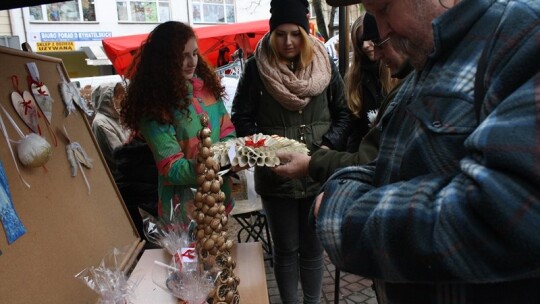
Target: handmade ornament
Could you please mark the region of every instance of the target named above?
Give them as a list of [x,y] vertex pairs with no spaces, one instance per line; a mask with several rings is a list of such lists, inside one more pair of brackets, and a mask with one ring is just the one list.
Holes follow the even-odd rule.
[[52,148],[50,144],[42,137],[34,133],[30,133],[19,141],[17,150],[19,159],[23,165],[30,167],[39,167],[45,165],[48,161],[52,155]]
[[214,290],[214,278],[206,272],[192,271],[187,271],[181,268],[179,264],[173,263],[169,264],[158,261],[154,261],[154,266],[151,273],[152,278],[152,282],[179,300],[174,303],[183,304],[188,304],[193,303],[198,304],[207,303],[208,295]]
[[34,62],[31,62],[26,64],[30,74],[27,78],[28,84],[37,103],[41,111],[47,120],[50,125],[52,121],[53,100],[47,87],[44,83],[40,81],[38,68]]
[[12,243],[26,233],[26,230],[20,219],[17,214],[14,208],[10,191],[6,175],[1,160],[0,163],[0,219],[7,237],[8,244]]
[[213,152],[214,158],[222,167],[230,164],[233,166],[248,167],[261,166],[274,167],[280,165],[280,161],[275,152],[298,152],[308,154],[309,152],[305,144],[294,140],[276,135],[264,135],[260,133],[240,138],[232,139],[228,141],[214,144],[211,148]]
[[[31,133],[26,135],[21,131],[13,119],[2,105],[2,110],[20,137],[20,141],[16,141],[17,145],[17,153],[19,160],[24,166],[33,167],[37,167],[44,166],[52,156],[52,148],[46,139],[35,133]],[[9,140],[7,132],[4,132],[5,138]],[[1,124],[3,129],[5,130],[5,126],[2,120]],[[8,145],[11,149],[11,145]]]
[[71,173],[72,178],[76,176],[79,168],[82,174],[89,193],[91,192],[91,188],[87,178],[82,167],[83,164],[87,169],[92,169],[92,159],[88,156],[86,152],[80,144],[71,140],[68,134],[67,130],[64,125],[63,128],[64,134],[69,143],[66,146],[66,152],[68,161],[70,165]]
[[[31,93],[27,91],[21,92],[18,88],[18,78],[15,74],[11,76],[12,81],[15,91],[11,93],[12,104],[17,114],[30,129],[33,132],[37,134],[42,135],[39,119],[43,117],[35,100]],[[49,134],[55,146],[57,146],[57,139],[55,134],[51,131],[50,125],[47,120],[46,126],[49,132]]]
[[19,90],[18,85],[18,78],[15,74],[11,76],[13,86],[16,90],[11,93],[11,98],[12,104],[15,110],[24,123],[31,129],[33,133],[41,134],[41,130],[38,122],[39,114],[37,104],[30,92],[26,91],[23,92]]
[[213,288],[213,281],[208,279],[208,274],[198,271],[197,253],[196,253],[193,242],[189,233],[189,229],[182,218],[180,209],[174,209],[175,213],[170,217],[164,217],[156,218],[143,210],[139,209],[143,222],[144,227],[143,231],[148,241],[164,249],[172,257],[169,263],[162,263],[156,260],[152,272],[152,279],[155,284],[172,295],[180,299],[179,303],[202,303]]
[[75,105],[77,105],[86,115],[90,116],[94,115],[94,111],[89,107],[87,103],[81,96],[79,90],[75,84],[76,83],[68,82],[66,77],[63,72],[60,65],[57,65],[57,69],[61,78],[61,82],[59,84],[59,88],[61,96],[66,108],[66,116],[76,111]]
[[[9,150],[14,164],[20,179],[23,184],[29,188],[30,188],[30,184],[24,179],[20,171],[17,161],[16,161],[14,152],[10,142],[9,136],[8,136],[6,128],[1,115],[0,116],[0,131],[1,129],[3,135],[6,142],[6,146],[7,146]],[[2,105],[2,109],[6,114],[7,112],[3,106]],[[8,118],[10,118],[11,119],[9,115]]]
[[235,262],[229,258],[233,242],[228,236],[226,227],[228,222],[228,216],[225,211],[225,194],[220,190],[224,180],[218,173],[220,169],[220,163],[214,159],[214,153],[211,149],[212,143],[210,136],[212,131],[209,127],[209,117],[203,113],[200,117],[202,127],[197,136],[200,142],[196,166],[198,188],[194,198],[196,209],[194,213],[197,224],[196,232],[197,242],[196,248],[198,253],[199,264],[215,278],[214,290],[210,296],[212,303],[239,303],[238,286],[240,282],[239,278],[234,274]]

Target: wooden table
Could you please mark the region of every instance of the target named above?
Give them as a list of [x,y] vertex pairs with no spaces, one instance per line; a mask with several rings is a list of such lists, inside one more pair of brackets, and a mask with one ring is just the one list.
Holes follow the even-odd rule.
[[[263,251],[260,242],[245,243],[235,244],[231,250],[231,254],[237,265],[233,272],[240,278],[240,283],[238,289],[240,296],[240,303],[247,303],[268,304],[269,302],[265,271],[263,259]],[[166,263],[170,260],[170,255],[162,249],[152,249],[144,251],[132,274],[132,280],[141,279],[135,291],[135,295],[133,300],[133,304],[177,304],[177,299],[155,284],[152,279],[154,269],[155,261]]]

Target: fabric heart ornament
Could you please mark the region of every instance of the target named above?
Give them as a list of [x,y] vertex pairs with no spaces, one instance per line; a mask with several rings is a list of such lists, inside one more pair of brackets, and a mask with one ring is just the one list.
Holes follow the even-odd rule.
[[36,62],[29,62],[25,64],[29,73],[27,76],[27,82],[30,89],[41,111],[47,120],[48,125],[50,125],[52,121],[52,112],[53,108],[52,103],[54,102],[47,87],[44,83],[40,81],[40,77],[38,68]]
[[46,85],[41,82],[31,82],[31,89],[36,102],[50,125],[52,121],[53,99],[50,95],[49,91]]
[[39,115],[36,102],[33,97],[28,91],[24,91],[22,94],[14,90],[11,95],[12,104],[16,112],[26,125],[35,133],[41,134],[41,132],[38,121]]

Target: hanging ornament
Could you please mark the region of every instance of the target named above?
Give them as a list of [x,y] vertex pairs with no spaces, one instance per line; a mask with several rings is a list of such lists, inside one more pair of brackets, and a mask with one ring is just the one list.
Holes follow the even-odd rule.
[[34,62],[26,63],[26,65],[30,74],[27,78],[28,83],[30,88],[37,103],[41,111],[47,120],[50,125],[52,121],[53,100],[47,87],[44,83],[40,81],[39,72],[37,66]]
[[67,158],[70,165],[71,173],[72,177],[78,176],[76,175],[79,168],[87,187],[89,195],[91,191],[91,187],[82,167],[82,164],[89,169],[93,168],[92,167],[92,159],[88,156],[86,152],[80,144],[71,140],[65,126],[63,126],[64,135],[69,143],[66,147]]
[[[14,85],[15,91],[11,95],[12,104],[14,108],[18,115],[29,128],[33,132],[37,134],[42,135],[39,119],[43,117],[40,113],[39,108],[32,94],[28,91],[21,92],[18,87],[18,78],[15,74],[11,76],[13,87]],[[46,124],[49,134],[55,146],[57,146],[57,139],[55,134],[51,131],[50,125],[47,120]],[[19,134],[23,134],[20,131]],[[14,127],[17,125],[15,123]]]
[[[48,161],[52,155],[52,146],[42,137],[35,133],[30,133],[29,135],[25,135],[19,128],[11,116],[3,106],[1,108],[8,119],[21,138],[17,143],[17,154],[20,162],[24,165],[30,167],[37,167],[44,166]],[[7,133],[8,132],[4,132],[5,137],[9,140]],[[5,126],[2,121],[1,125],[4,130],[5,131]]]
[[[20,179],[23,184],[29,188],[30,188],[30,184],[24,179],[20,171],[17,161],[16,161],[14,152],[11,145],[7,130],[4,123],[1,114],[0,117],[0,131],[1,129],[3,135],[6,142],[6,146],[7,146],[9,150],[14,164]],[[7,112],[3,106],[2,105],[2,109],[6,114]],[[10,116],[8,114],[8,119],[12,120]]]
[[11,93],[11,98],[12,104],[15,110],[19,116],[32,132],[39,134],[41,134],[41,130],[38,122],[39,115],[36,102],[31,94],[27,91],[21,92],[19,89],[18,78],[15,74],[11,76],[13,86],[16,90]]
[[0,219],[7,237],[8,244],[12,243],[26,233],[26,230],[20,219],[17,214],[14,208],[10,191],[6,175],[1,160],[0,163]]
[[81,96],[79,90],[73,82],[68,82],[64,73],[62,70],[60,65],[58,63],[57,69],[61,78],[61,82],[59,84],[59,89],[64,103],[66,107],[66,116],[76,111],[74,104],[76,104],[86,115],[91,116],[94,114],[94,110],[89,107],[87,103]]

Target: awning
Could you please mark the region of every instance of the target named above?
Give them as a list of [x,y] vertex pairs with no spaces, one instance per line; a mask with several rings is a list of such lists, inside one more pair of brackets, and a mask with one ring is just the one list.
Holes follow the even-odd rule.
[[[211,65],[216,66],[219,50],[220,48],[225,47],[229,48],[231,54],[237,49],[236,45],[240,46],[246,55],[253,53],[257,43],[269,30],[269,23],[267,19],[257,21],[220,25],[193,28],[198,38],[198,44],[200,52]],[[140,34],[135,35],[105,38],[102,41],[105,52],[115,68],[118,74],[125,75],[134,55],[147,38],[148,34]]]
[[108,58],[102,46],[82,46],[81,48],[85,53],[88,58],[84,60],[86,60],[87,65],[95,66],[108,65],[112,65],[111,61]]

